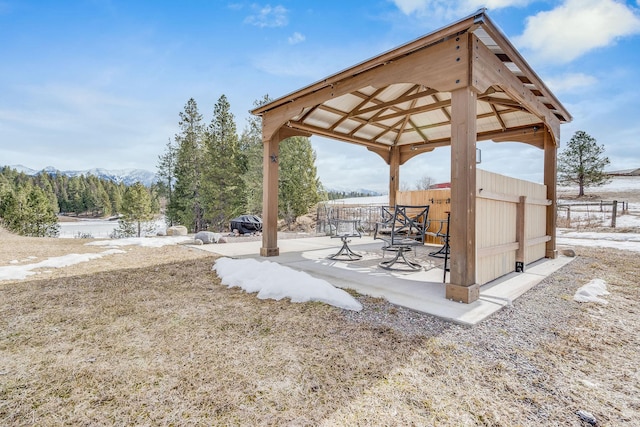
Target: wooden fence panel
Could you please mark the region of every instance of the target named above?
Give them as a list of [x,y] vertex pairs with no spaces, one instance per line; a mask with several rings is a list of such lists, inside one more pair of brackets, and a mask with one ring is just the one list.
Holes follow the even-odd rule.
[[[545,244],[548,239],[546,235],[546,206],[550,203],[546,198],[546,189],[544,185],[508,177],[478,169],[476,178],[477,186],[476,221],[477,267],[476,280],[481,285],[508,273],[515,271],[517,261],[522,261],[525,265],[545,256]],[[520,231],[518,227],[518,205],[525,216],[520,221]],[[519,256],[518,251],[523,252]]]

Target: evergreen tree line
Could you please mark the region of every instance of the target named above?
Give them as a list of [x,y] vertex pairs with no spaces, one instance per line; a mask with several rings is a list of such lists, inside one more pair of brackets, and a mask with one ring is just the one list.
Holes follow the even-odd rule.
[[[250,118],[240,135],[226,96],[222,95],[214,105],[211,121],[206,125],[194,99],[189,99],[179,117],[179,133],[167,143],[165,151],[159,158],[158,171],[161,193],[167,200],[166,216],[170,225],[185,225],[192,233],[204,230],[217,231],[228,231],[229,220],[243,214],[262,215],[262,164],[263,156],[261,122],[259,117]],[[279,216],[290,223],[298,216],[305,214],[322,198],[322,186],[318,178],[315,164],[316,156],[309,139],[304,137],[292,137],[280,142],[278,161],[279,167]],[[256,107],[270,101],[266,95],[262,100],[255,102]]]
[[[88,175],[70,177],[60,174],[50,174],[42,172],[32,177],[7,166],[0,168],[0,217],[2,225],[12,231],[23,235],[36,236],[57,236],[59,231],[57,223],[57,213],[66,214],[85,215],[99,217],[117,215],[131,211],[128,206],[122,204],[130,188],[123,184]],[[138,196],[142,187],[149,202],[148,210],[159,213],[159,206],[156,188],[149,189],[140,184],[135,186]]]

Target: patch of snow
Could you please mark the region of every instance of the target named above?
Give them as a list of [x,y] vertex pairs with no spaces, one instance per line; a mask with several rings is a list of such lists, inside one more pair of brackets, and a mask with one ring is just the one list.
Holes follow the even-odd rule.
[[[599,194],[605,192],[620,192],[640,190],[640,177],[636,176],[615,176],[617,177],[612,177],[611,182],[602,186],[594,187],[589,187],[584,191],[587,193],[594,193]],[[578,187],[576,186],[558,186],[558,192],[564,192],[577,193]]]
[[60,268],[100,258],[104,256],[119,253],[124,253],[126,252],[118,249],[111,249],[99,253],[77,254],[69,254],[57,257],[53,257],[37,263],[29,264],[4,266],[0,267],[0,281],[5,280],[21,280],[38,273],[32,270],[43,268]]
[[87,246],[103,246],[110,247],[133,246],[137,246],[157,248],[169,245],[175,245],[187,241],[193,240],[193,238],[188,236],[164,236],[162,237],[136,237],[119,239],[99,240],[86,243]]
[[609,292],[606,290],[607,286],[605,281],[601,279],[593,279],[585,285],[579,288],[576,292],[573,299],[577,302],[594,302],[602,304],[608,304],[608,301],[598,297],[605,295],[609,295]]
[[[640,215],[634,214],[627,214],[621,215],[616,217],[616,228],[633,228],[637,227],[640,228]],[[609,225],[611,221],[609,217],[608,221]],[[640,209],[633,209],[636,211],[640,211]]]
[[257,297],[261,299],[272,299],[279,300],[283,298],[290,298],[292,302],[301,302],[316,301],[326,303],[344,309],[358,311],[362,310],[362,305],[346,292],[335,287],[325,280],[315,278],[304,272],[297,271],[274,262],[266,261],[261,262],[254,259],[241,259],[219,258],[212,268],[221,279],[222,283],[229,287],[239,287],[249,293],[257,292]]
[[593,247],[610,248],[630,251],[635,252],[640,252],[640,233],[605,233],[595,232],[567,231],[567,229],[558,229],[557,236],[557,244],[564,246],[578,246]]

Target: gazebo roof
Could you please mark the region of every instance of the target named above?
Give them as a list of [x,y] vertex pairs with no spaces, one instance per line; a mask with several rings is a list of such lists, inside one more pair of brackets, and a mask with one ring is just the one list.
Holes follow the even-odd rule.
[[387,159],[390,147],[399,146],[401,163],[415,155],[451,144],[451,91],[470,85],[477,94],[476,117],[477,140],[517,141],[543,148],[543,131],[548,131],[553,142],[557,144],[560,124],[572,121],[569,113],[526,62],[487,15],[484,8],[474,14],[448,26],[335,74],[255,109],[252,113],[263,117],[264,138],[284,129],[294,134],[318,135],[364,146]]

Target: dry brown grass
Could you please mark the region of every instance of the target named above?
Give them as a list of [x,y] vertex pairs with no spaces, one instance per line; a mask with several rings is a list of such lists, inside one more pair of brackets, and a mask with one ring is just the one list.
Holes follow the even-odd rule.
[[[358,314],[317,303],[293,304],[287,301],[260,300],[239,290],[224,288],[210,270],[214,260],[209,254],[180,247],[157,249],[133,248],[125,255],[115,255],[64,269],[35,280],[0,283],[0,425],[558,425],[581,426],[575,411],[581,409],[594,413],[602,425],[640,425],[638,351],[640,347],[638,306],[640,267],[635,256],[623,252],[580,249],[578,258],[501,312],[474,328],[465,328],[389,305],[384,300],[360,297],[366,308]],[[609,306],[579,305],[570,299],[577,288],[596,276],[610,282]],[[100,251],[73,239],[52,242],[51,251]],[[11,258],[0,249],[0,262],[34,254],[33,241],[12,237],[22,254]],[[402,324],[419,322],[419,333],[407,333]],[[384,314],[384,324],[370,320]]]

